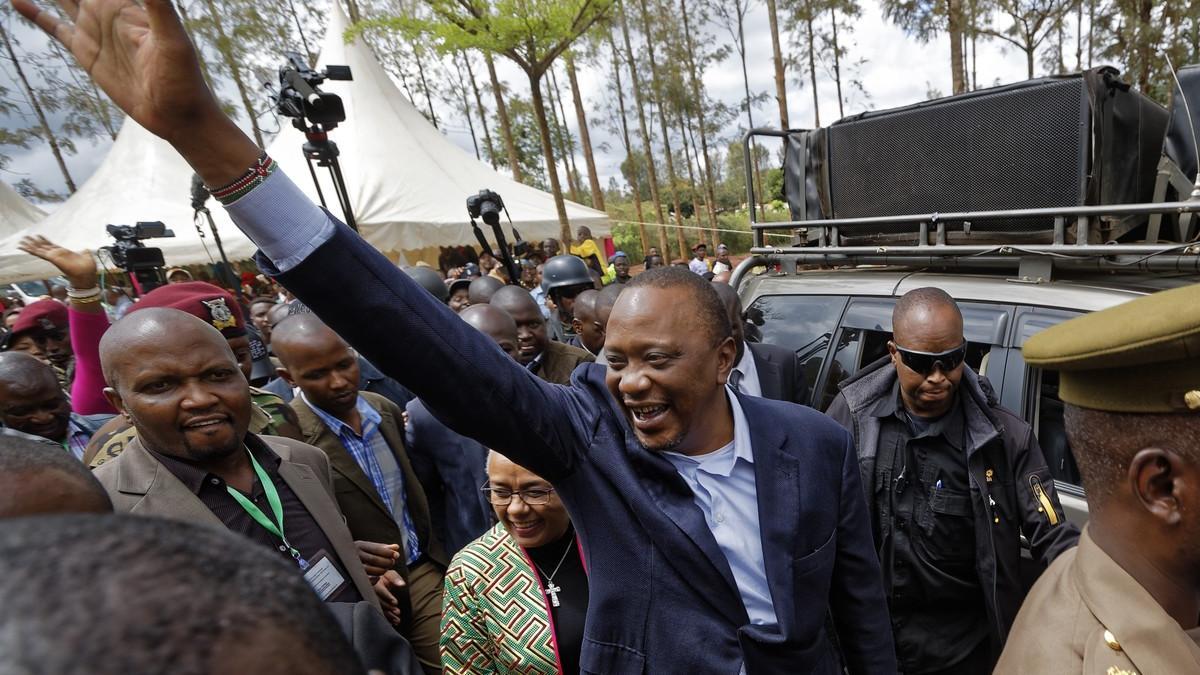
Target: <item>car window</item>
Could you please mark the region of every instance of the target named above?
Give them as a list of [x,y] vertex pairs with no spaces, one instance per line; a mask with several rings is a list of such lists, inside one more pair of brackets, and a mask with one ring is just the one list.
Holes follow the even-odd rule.
[[[1025,417],[1032,426],[1046,460],[1051,475],[1057,481],[1075,486],[1081,486],[1079,471],[1065,433],[1062,402],[1058,395],[1059,379],[1057,372],[1025,367],[1026,375]],[[1023,308],[1017,315],[1017,330],[1015,338],[1017,345],[1023,347],[1025,341],[1034,334],[1063,321],[1081,315],[1077,312],[1036,308]]]
[[797,355],[799,366],[803,372],[806,390],[802,401],[811,401],[813,387],[819,376],[838,322],[847,303],[846,296],[771,295],[758,297],[745,312],[747,340],[777,345],[793,350]]

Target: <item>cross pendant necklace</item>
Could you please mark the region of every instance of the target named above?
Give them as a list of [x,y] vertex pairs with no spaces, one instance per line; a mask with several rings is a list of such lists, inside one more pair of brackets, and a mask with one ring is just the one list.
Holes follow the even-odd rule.
[[562,589],[551,581],[548,581],[545,591],[545,594],[549,596],[553,607],[559,607],[560,605],[558,594]]
[[[560,607],[560,601],[557,593],[562,592],[562,588],[554,583],[553,578],[561,568],[571,550],[575,540],[574,536],[572,536],[558,564],[550,574],[546,574],[534,561],[534,565],[539,573],[546,579],[545,587],[543,593],[550,598],[551,603],[553,607]],[[529,561],[533,562],[532,556]]]

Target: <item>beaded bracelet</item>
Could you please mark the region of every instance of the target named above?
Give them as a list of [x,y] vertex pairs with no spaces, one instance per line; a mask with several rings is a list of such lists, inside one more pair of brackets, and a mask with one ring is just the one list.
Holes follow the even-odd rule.
[[77,289],[70,287],[67,288],[68,298],[81,300],[95,297],[97,298],[101,295],[101,291],[98,286],[94,286],[86,289]]
[[263,182],[277,169],[277,164],[264,152],[258,159],[241,177],[222,187],[209,190],[211,195],[223,205],[227,206],[237,201]]

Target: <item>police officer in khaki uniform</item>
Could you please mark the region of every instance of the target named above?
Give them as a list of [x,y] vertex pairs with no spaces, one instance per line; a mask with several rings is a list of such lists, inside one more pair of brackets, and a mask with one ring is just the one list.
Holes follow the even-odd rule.
[[1076,673],[1112,675],[1200,672],[1200,393],[1200,284],[1159,293],[1064,323],[1032,337],[1024,347],[1024,358],[1030,365],[1061,370],[1060,396],[1066,405],[1065,425],[1088,495],[1090,519],[1076,550],[1061,555],[1035,584],[1020,611],[995,673]]

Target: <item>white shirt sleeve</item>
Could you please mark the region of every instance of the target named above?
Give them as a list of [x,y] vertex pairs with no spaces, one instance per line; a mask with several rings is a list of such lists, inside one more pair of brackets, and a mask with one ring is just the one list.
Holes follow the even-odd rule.
[[335,222],[329,214],[311,201],[282,170],[276,170],[262,183],[226,208],[233,221],[258,247],[281,273],[296,266],[332,237],[335,231]]

